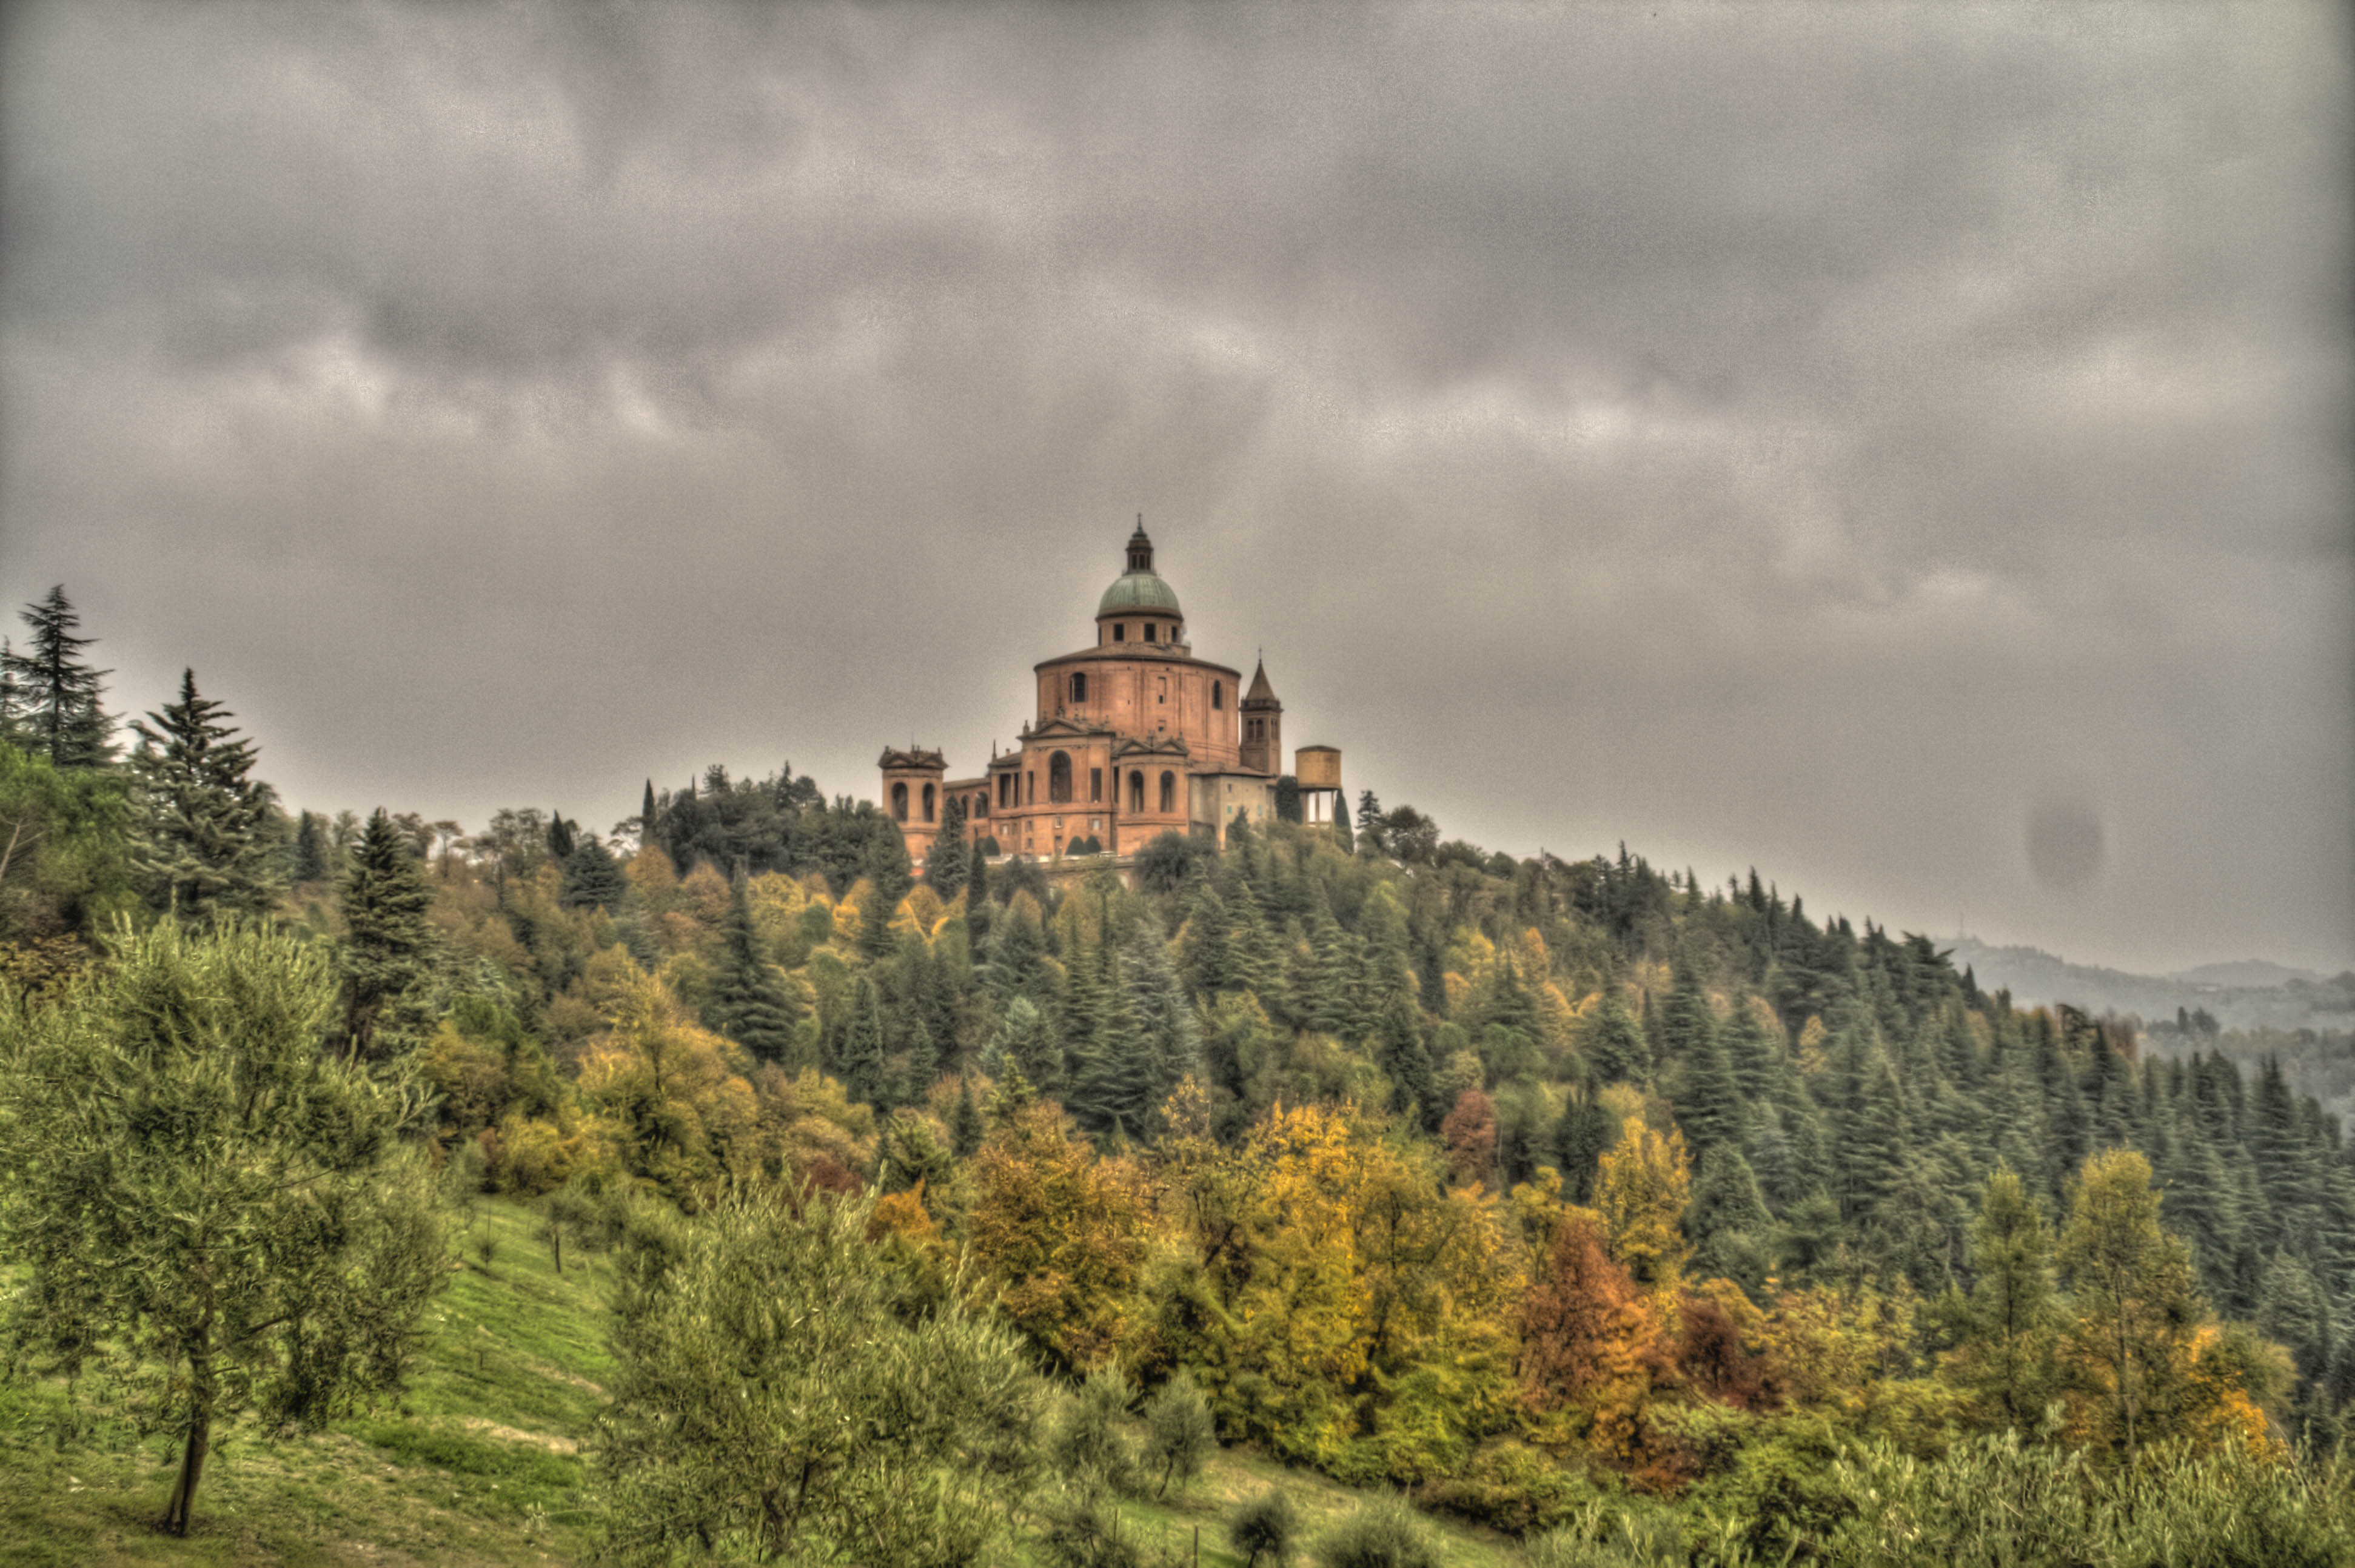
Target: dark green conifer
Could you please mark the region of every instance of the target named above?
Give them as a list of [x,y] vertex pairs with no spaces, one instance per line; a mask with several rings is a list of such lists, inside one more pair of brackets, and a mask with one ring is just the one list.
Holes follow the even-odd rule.
[[293,853],[293,880],[299,885],[325,880],[330,872],[323,819],[316,814],[304,809],[300,816]]
[[719,961],[702,1011],[707,1026],[739,1043],[762,1062],[783,1062],[794,1046],[797,1011],[774,969],[752,920],[743,882],[740,880],[732,886],[729,912],[722,932]]
[[31,631],[27,653],[6,653],[4,664],[11,678],[16,727],[37,752],[59,768],[99,767],[112,762],[112,721],[99,704],[106,671],[91,668],[80,654],[96,640],[74,635],[80,622],[59,584],[43,600],[27,606],[19,617]]
[[417,1043],[421,1035],[421,993],[429,976],[432,939],[427,913],[432,897],[421,867],[408,841],[380,806],[371,814],[357,842],[341,890],[340,905],[346,932],[339,953],[343,988],[340,1050],[349,1059],[378,1061]]
[[969,1080],[961,1076],[959,1082],[959,1096],[951,1119],[952,1150],[959,1159],[970,1158],[979,1148],[985,1138],[985,1127],[980,1113],[973,1096]]
[[1648,1055],[1638,1024],[1625,1005],[1616,987],[1605,987],[1602,999],[1585,1030],[1583,1046],[1587,1063],[1597,1083],[1622,1082],[1643,1083],[1647,1078]]
[[620,907],[628,889],[617,860],[594,834],[581,835],[563,863],[559,900],[568,908],[597,907],[612,913]]
[[968,859],[964,842],[966,817],[963,795],[952,795],[942,810],[939,831],[927,856],[925,880],[944,902],[953,901],[965,885],[968,870]]
[[851,1006],[839,1056],[839,1073],[850,1100],[879,1105],[883,1094],[886,1071],[886,1040],[880,997],[870,976],[861,973],[855,981]]
[[250,776],[255,761],[253,743],[238,736],[224,705],[198,695],[191,670],[184,672],[179,699],[133,726],[141,741],[133,764],[141,784],[144,821],[137,863],[156,905],[186,918],[261,912],[268,907],[274,892],[270,844],[263,831],[271,800],[266,787]]
[[1432,1061],[1412,1000],[1402,995],[1394,997],[1381,1015],[1376,1032],[1376,1062],[1391,1084],[1391,1110],[1401,1115],[1414,1115],[1426,1130],[1434,1130],[1448,1107],[1437,1105]]
[[1583,1204],[1593,1200],[1602,1154],[1612,1147],[1618,1131],[1607,1108],[1592,1093],[1573,1093],[1555,1127],[1553,1153],[1568,1195],[1573,1202]]

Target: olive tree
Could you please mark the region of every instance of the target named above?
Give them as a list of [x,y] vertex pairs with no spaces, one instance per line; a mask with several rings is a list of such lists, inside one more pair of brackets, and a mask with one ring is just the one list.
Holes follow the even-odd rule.
[[615,1348],[622,1370],[594,1447],[606,1498],[608,1542],[623,1561],[667,1562],[676,1558],[945,1565],[975,1561],[991,1549],[1034,1478],[1043,1386],[1009,1330],[975,1316],[906,1265],[902,1254],[867,1239],[873,1201],[753,1189],[728,1198],[690,1221],[642,1211],[624,1243]]
[[337,998],[331,957],[288,936],[235,923],[199,933],[167,921],[143,933],[117,930],[106,961],[53,1002],[0,996],[0,1260],[27,1270],[6,1325],[18,1353],[69,1377],[94,1364],[112,1367],[134,1419],[180,1435],[183,1458],[163,1524],[185,1535],[215,1431],[249,1412],[269,1431],[319,1422],[397,1382],[415,1352],[423,1307],[446,1277],[446,1250],[432,1182],[402,1136],[423,1124],[427,1100],[403,1070],[354,1068],[321,1050]]

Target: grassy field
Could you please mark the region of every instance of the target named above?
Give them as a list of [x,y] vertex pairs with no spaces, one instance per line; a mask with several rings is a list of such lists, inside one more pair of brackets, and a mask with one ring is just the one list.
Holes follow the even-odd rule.
[[[458,1244],[462,1261],[432,1313],[432,1338],[419,1371],[399,1400],[325,1433],[268,1443],[241,1433],[216,1449],[197,1499],[196,1532],[186,1541],[155,1532],[179,1459],[176,1443],[71,1404],[61,1386],[0,1383],[0,1563],[36,1564],[537,1564],[588,1562],[597,1536],[580,1491],[587,1471],[578,1451],[588,1440],[612,1365],[604,1347],[609,1262],[570,1247],[559,1276],[527,1211],[485,1200]],[[1202,1476],[1165,1501],[1124,1504],[1124,1527],[1190,1563],[1194,1528],[1199,1526],[1203,1565],[1241,1565],[1226,1549],[1222,1518],[1234,1501],[1279,1485],[1291,1493],[1308,1538],[1357,1506],[1359,1493],[1232,1450],[1216,1456]],[[1501,1568],[1512,1559],[1498,1539],[1440,1526],[1451,1568]]]

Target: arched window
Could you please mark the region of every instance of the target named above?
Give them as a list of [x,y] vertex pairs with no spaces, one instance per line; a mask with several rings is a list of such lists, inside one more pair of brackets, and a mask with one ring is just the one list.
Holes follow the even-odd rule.
[[1131,813],[1142,815],[1145,810],[1145,779],[1142,772],[1134,771],[1130,773],[1129,808]]
[[1164,772],[1160,777],[1159,797],[1161,813],[1167,815],[1176,812],[1176,780],[1173,773]]
[[895,820],[903,823],[908,820],[908,790],[904,782],[894,782],[891,790],[892,815]]
[[1213,710],[1223,710],[1223,689],[1221,682],[1214,681],[1212,686],[1210,705]]
[[936,804],[935,786],[928,783],[923,786],[922,796],[922,816],[924,821],[929,823],[935,820],[935,807]]
[[1083,673],[1074,673],[1071,677],[1071,701],[1075,704],[1083,703],[1087,700],[1087,676]]
[[1056,751],[1050,755],[1050,803],[1063,804],[1071,800],[1072,775],[1071,763],[1067,752]]

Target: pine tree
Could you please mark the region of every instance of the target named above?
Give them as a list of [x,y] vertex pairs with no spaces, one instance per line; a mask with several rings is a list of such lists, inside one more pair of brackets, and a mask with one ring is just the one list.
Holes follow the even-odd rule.
[[31,740],[32,748],[59,767],[98,767],[112,762],[112,720],[99,705],[103,677],[112,672],[91,668],[80,656],[96,640],[74,635],[80,622],[59,585],[43,600],[26,607],[20,617],[32,633],[27,654],[7,653],[5,666],[13,679],[18,730]]
[[1734,1278],[1750,1286],[1765,1272],[1763,1244],[1773,1222],[1753,1171],[1737,1148],[1729,1144],[1712,1147],[1701,1159],[1684,1221],[1685,1231],[1696,1243],[1695,1259],[1702,1274]]
[[2059,1392],[2053,1354],[2059,1320],[2052,1273],[2053,1237],[2028,1185],[2009,1166],[1999,1166],[1983,1188],[1979,1214],[1970,1228],[1968,1248],[1974,1280],[1967,1308],[1967,1326],[1956,1359],[1963,1384],[1973,1391],[1985,1424],[2032,1435],[2041,1424],[2046,1405]]
[[968,865],[964,841],[966,818],[963,795],[952,795],[942,810],[938,833],[928,854],[925,880],[944,902],[954,901],[965,883]]
[[623,901],[628,887],[611,851],[592,834],[581,836],[563,863],[559,900],[568,908],[598,908],[613,913]]
[[368,819],[342,887],[340,903],[346,932],[340,954],[343,999],[340,1048],[347,1060],[383,1060],[417,1042],[421,1019],[416,1016],[417,992],[428,976],[432,940],[426,914],[432,898],[420,864],[385,811],[378,806]]
[[1124,976],[1139,1040],[1152,1067],[1153,1084],[1149,1105],[1156,1113],[1182,1079],[1199,1073],[1202,1067],[1199,1020],[1169,956],[1167,941],[1149,911],[1139,921],[1125,948]]
[[1588,1064],[1597,1083],[1622,1082],[1642,1083],[1647,1078],[1648,1053],[1637,1024],[1625,1005],[1615,987],[1607,987],[1584,1035],[1583,1049]]
[[1568,1196],[1574,1203],[1586,1204],[1593,1200],[1601,1155],[1611,1147],[1619,1129],[1610,1111],[1592,1093],[1572,1095],[1556,1125],[1552,1149]]
[[706,1025],[743,1046],[760,1061],[783,1062],[793,1047],[796,1020],[795,1010],[775,974],[752,920],[743,883],[740,879],[732,887],[728,917],[722,930],[719,962],[703,1010]]
[[970,1158],[979,1148],[985,1139],[986,1130],[979,1110],[974,1099],[969,1080],[961,1076],[959,1080],[959,1097],[951,1119],[952,1150],[959,1160]]
[[1685,1048],[1674,1103],[1674,1113],[1694,1149],[1704,1153],[1721,1146],[1739,1146],[1745,1122],[1739,1088],[1718,1041],[1716,1030],[1705,1021]]
[[1019,1077],[1027,1092],[1049,1098],[1060,1098],[1064,1078],[1064,1056],[1049,1018],[1028,997],[1018,995],[1007,1003],[1000,1026],[984,1053],[984,1065],[993,1078]]
[[885,1032],[879,995],[871,978],[863,974],[857,977],[839,1060],[840,1074],[849,1099],[876,1105],[882,1096],[886,1067]]
[[1426,1130],[1434,1130],[1445,1109],[1437,1104],[1432,1061],[1412,1001],[1400,995],[1385,1008],[1376,1030],[1376,1062],[1391,1083],[1391,1109],[1398,1115],[1415,1115]]
[[301,813],[293,848],[293,879],[298,885],[325,880],[330,871],[323,819],[317,815],[305,809]]
[[198,696],[191,670],[185,670],[179,700],[133,727],[141,739],[133,764],[141,783],[145,816],[137,863],[155,901],[167,911],[196,920],[219,912],[258,912],[268,907],[274,890],[269,843],[262,831],[270,804],[266,787],[249,777],[256,758],[251,741],[238,738],[224,704]]

